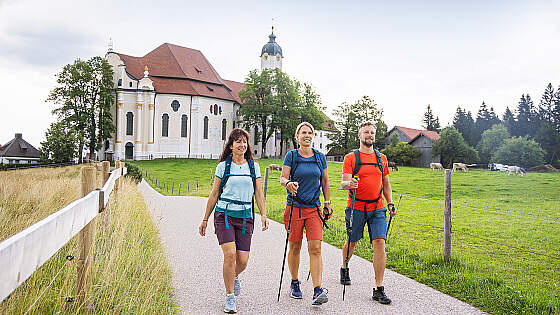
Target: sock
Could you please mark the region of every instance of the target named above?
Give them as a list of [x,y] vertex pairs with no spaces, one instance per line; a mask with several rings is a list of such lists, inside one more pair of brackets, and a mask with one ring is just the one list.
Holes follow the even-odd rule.
[[320,295],[318,294],[322,293],[323,290],[322,289],[320,286],[316,286],[318,287],[314,287],[314,294],[316,295]]
[[299,280],[297,279],[295,280],[290,281],[293,283],[298,283]]
[[225,295],[229,298],[233,298],[232,297],[234,298],[235,297],[234,293],[229,293],[231,294],[227,294]]

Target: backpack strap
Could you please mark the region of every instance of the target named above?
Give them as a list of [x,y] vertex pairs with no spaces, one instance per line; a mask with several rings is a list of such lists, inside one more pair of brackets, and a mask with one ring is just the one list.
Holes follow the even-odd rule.
[[225,161],[225,166],[224,173],[221,180],[219,190],[218,198],[219,200],[223,192],[223,190],[230,176],[232,160],[232,155],[231,155],[227,157]]
[[354,170],[352,174],[352,176],[356,176],[359,171],[362,163],[361,164],[360,154],[358,149],[354,150],[353,151],[353,152],[355,156],[355,163]]
[[256,174],[254,160],[250,159],[248,159],[248,163],[252,180],[253,184],[253,194],[251,206],[252,210],[252,214],[253,222],[255,217],[254,204],[254,196],[256,192]]
[[[374,149],[375,155],[376,155],[377,163],[363,163],[361,162],[359,150],[354,150],[353,152],[356,158],[356,161],[353,173],[353,176],[357,175],[362,165],[374,165],[379,167],[382,176],[381,179],[382,183],[380,191],[378,197],[374,199],[370,200],[361,199],[356,197],[355,199],[366,204],[371,203],[376,203],[382,198],[382,194],[384,186],[383,182],[384,178],[384,169],[381,157],[381,153],[376,149]],[[353,197],[353,191],[349,189],[349,197]],[[365,204],[364,209],[365,211]]]

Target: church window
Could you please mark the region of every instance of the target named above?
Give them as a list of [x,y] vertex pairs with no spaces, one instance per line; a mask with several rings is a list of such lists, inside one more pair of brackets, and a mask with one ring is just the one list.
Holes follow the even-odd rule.
[[322,143],[320,143],[319,147],[320,145],[320,149],[322,149]]
[[213,105],[210,105],[210,113],[213,113]]
[[219,109],[219,113],[221,116],[222,112],[222,108],[220,105]]
[[188,120],[187,115],[182,115],[181,118],[181,137],[187,137],[187,124]]
[[126,117],[126,135],[132,135],[133,133],[133,122],[134,116],[132,112],[127,112]]
[[165,113],[162,117],[162,136],[164,137],[168,137],[168,131],[169,119],[169,115]]
[[180,106],[180,104],[177,100],[173,100],[171,104],[171,106],[173,110],[173,111],[177,112]]
[[207,87],[209,91],[213,92],[214,90],[214,89],[207,85],[205,86]]
[[222,121],[222,140],[226,140],[227,125],[227,121],[228,120],[224,119]]
[[218,115],[218,108],[217,104],[214,104],[214,115]]
[[264,54],[264,60],[266,61],[268,59],[268,55],[266,54]]
[[277,61],[280,61],[280,55],[277,55],[276,58]]
[[129,82],[129,87],[132,87],[132,82]]
[[119,79],[118,82],[118,86],[122,86],[122,79]]
[[205,116],[204,119],[204,123],[203,128],[204,126],[203,135],[203,139],[208,139],[208,128],[209,120],[207,116]]

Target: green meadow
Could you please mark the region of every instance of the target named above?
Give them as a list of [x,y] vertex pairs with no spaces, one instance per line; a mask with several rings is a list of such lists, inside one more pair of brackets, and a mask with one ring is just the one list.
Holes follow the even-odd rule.
[[[444,179],[443,172],[420,168],[400,167],[398,171],[391,171],[390,176],[394,201],[398,206],[398,214],[393,220],[387,244],[388,268],[398,272],[491,313],[502,314],[518,314],[522,313],[541,314],[560,313],[560,173],[529,173],[523,177],[482,170],[472,170],[467,173],[453,173],[452,178],[452,234],[451,261],[443,261],[443,209]],[[217,160],[167,159],[136,162],[151,185],[164,195],[176,194],[181,183],[181,195],[208,196],[212,174]],[[340,189],[342,162],[328,162],[328,168],[334,214],[324,235],[325,242],[341,247],[346,238],[343,211],[346,204],[347,192]],[[267,212],[271,219],[282,222],[282,212],[285,206],[286,190],[279,185],[279,171],[270,171],[267,190]],[[356,253],[367,259],[372,260],[372,250],[367,240],[361,240]],[[282,164],[279,159],[263,159],[259,161],[262,176],[270,163]],[[339,266],[324,266],[328,268],[339,268]],[[198,192],[195,186],[198,178]]]

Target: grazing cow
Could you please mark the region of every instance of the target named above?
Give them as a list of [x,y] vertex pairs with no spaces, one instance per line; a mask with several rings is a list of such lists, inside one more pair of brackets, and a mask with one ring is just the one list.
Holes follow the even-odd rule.
[[525,173],[523,169],[517,166],[508,166],[507,171],[509,176],[510,175],[513,173],[515,173],[517,175],[524,176],[524,172]]
[[443,170],[443,167],[441,163],[430,163],[430,169],[433,170]]
[[461,170],[465,172],[468,172],[468,168],[466,164],[462,163],[453,163],[453,171]]
[[397,171],[398,171],[398,168],[395,162],[390,162],[392,161],[388,162],[388,166],[391,167],[392,170]]
[[269,167],[270,170],[274,170],[281,171],[282,167],[280,165],[276,164],[270,164]]

